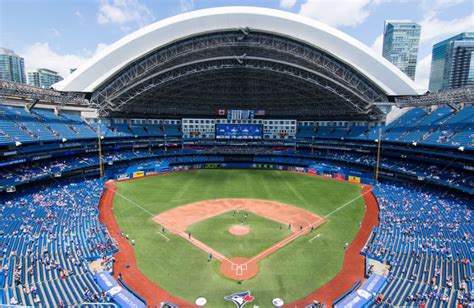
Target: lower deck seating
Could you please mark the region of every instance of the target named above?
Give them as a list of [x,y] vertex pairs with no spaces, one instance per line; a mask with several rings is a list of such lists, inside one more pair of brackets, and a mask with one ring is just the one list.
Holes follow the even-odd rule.
[[62,304],[66,306],[76,306],[83,303],[108,302],[107,296],[101,292],[99,286],[94,282],[93,275],[88,268],[87,261],[113,254],[117,248],[104,226],[99,223],[98,203],[102,189],[102,181],[85,179],[55,182],[0,198],[0,260],[2,268],[0,275],[0,284],[6,304],[58,307]]
[[394,184],[378,184],[374,191],[379,203],[380,211],[380,226],[374,230],[372,239],[363,251],[366,256],[387,263],[391,268],[387,284],[382,288],[383,304],[399,306],[417,306],[424,303],[427,307],[455,307],[459,304],[467,304],[470,300],[473,279],[472,268],[472,262],[474,258],[474,226],[472,222],[472,212],[474,205],[471,199],[446,192],[419,187],[414,185]]

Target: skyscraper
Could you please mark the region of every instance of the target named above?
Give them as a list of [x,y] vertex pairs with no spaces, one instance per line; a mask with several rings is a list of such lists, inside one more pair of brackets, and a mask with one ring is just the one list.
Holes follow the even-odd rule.
[[4,80],[13,81],[21,83],[26,83],[25,70],[24,59],[16,54],[12,50],[0,47],[0,79]]
[[43,68],[41,68],[34,71],[30,71],[27,73],[28,77],[28,84],[31,85],[43,88],[48,88],[55,83],[60,81],[64,79],[56,72],[55,71]]
[[421,26],[415,23],[408,21],[385,21],[383,43],[383,56],[402,71],[414,81],[415,76],[419,43],[420,40]]
[[474,32],[464,32],[440,42],[434,45],[432,51],[432,57],[429,87],[430,91],[435,91],[456,88],[469,85],[474,85]]

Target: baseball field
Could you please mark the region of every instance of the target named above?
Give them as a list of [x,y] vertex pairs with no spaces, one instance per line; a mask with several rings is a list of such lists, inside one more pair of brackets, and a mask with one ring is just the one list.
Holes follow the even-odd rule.
[[[274,297],[281,298],[288,303],[303,297],[330,281],[342,268],[345,244],[352,241],[358,230],[364,214],[364,201],[361,197],[361,187],[350,183],[334,181],[314,176],[280,171],[258,170],[197,170],[144,178],[116,183],[117,188],[113,205],[114,214],[119,227],[135,243],[134,250],[138,267],[148,278],[172,294],[190,302],[199,297],[207,297],[209,307],[235,307],[234,303],[224,300],[224,297],[237,292],[250,291],[255,300],[251,304],[268,307]],[[251,260],[258,268],[258,272],[250,279],[240,279],[237,269],[233,278],[223,272],[221,265],[236,257],[246,257],[245,267]],[[234,227],[245,228],[246,234],[237,235],[228,231]],[[247,269],[238,265],[240,271]]]

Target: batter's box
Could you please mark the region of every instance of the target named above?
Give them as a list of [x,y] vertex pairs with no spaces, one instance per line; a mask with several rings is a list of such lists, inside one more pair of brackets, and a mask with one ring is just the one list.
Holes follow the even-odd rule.
[[247,264],[238,264],[232,263],[232,264],[231,268],[233,272],[234,270],[237,276],[242,276],[243,274],[243,272],[247,271]]

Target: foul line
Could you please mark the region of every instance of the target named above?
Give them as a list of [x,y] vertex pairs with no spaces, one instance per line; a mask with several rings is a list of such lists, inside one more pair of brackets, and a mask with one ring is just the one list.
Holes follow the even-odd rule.
[[117,194],[124,199],[130,202],[135,206],[139,208],[150,215],[151,216],[157,216],[148,210],[144,208],[134,201],[126,197],[122,194],[117,191],[115,191],[115,194]]
[[371,189],[349,201],[337,208],[331,212],[324,216],[324,218],[328,218],[328,217],[342,209],[349,205],[353,202],[361,198],[367,194],[372,192],[372,189]]
[[161,236],[163,237],[168,241],[170,241],[170,239],[161,232],[158,231],[157,233]]
[[323,234],[318,234],[316,235],[307,242],[311,242],[315,239],[318,238]]
[[[145,208],[144,208],[141,206],[136,202],[126,197],[122,194],[117,191],[117,189],[113,190],[110,191],[112,191],[119,196],[124,199],[128,201],[133,205],[153,217],[157,216],[151,212]],[[170,241],[170,239],[166,236],[160,232],[157,232],[168,241]],[[106,189],[109,189],[107,186]]]

